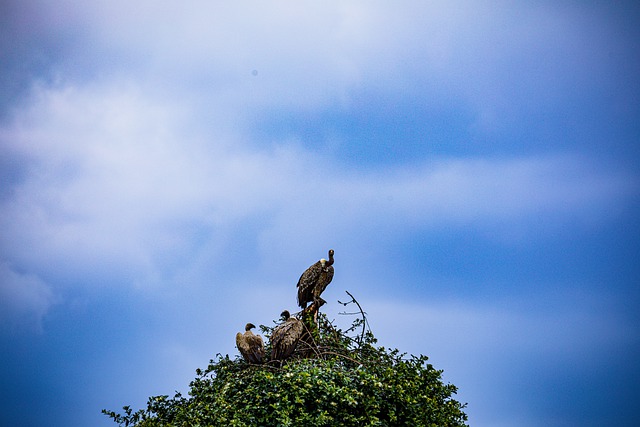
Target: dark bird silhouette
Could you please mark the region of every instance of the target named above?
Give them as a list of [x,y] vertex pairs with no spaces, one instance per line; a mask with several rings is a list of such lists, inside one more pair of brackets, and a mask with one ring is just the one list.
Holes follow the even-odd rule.
[[256,364],[262,363],[265,351],[263,341],[261,337],[252,333],[251,329],[256,327],[251,323],[246,323],[244,334],[238,332],[236,335],[236,344],[238,349],[246,362]]
[[327,286],[332,280],[334,273],[333,262],[334,249],[328,251],[329,260],[321,259],[306,270],[301,276],[297,284],[298,292],[297,298],[299,306],[304,309],[309,302],[320,301],[320,296]]
[[284,322],[274,328],[271,337],[272,351],[271,360],[283,360],[291,356],[294,351],[299,340],[303,332],[303,323],[295,317],[291,317],[289,311],[285,310],[280,314],[284,318]]

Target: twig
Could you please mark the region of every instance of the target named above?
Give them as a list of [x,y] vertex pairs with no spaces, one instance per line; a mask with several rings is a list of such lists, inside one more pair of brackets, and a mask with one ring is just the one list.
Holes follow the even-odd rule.
[[[350,296],[352,300],[348,302],[344,303],[338,300],[338,304],[339,303],[345,306],[351,303],[355,303],[357,306],[359,310],[362,317],[363,323],[362,332],[360,338],[360,344],[363,342],[367,324],[366,314],[359,303],[355,298],[350,292],[345,290],[346,293]],[[358,314],[356,313],[344,313],[347,314]]]
[[346,359],[351,361],[359,365],[362,365],[362,362],[347,356],[343,354],[331,351],[323,351],[319,354],[324,355],[325,355],[329,354],[339,356]]

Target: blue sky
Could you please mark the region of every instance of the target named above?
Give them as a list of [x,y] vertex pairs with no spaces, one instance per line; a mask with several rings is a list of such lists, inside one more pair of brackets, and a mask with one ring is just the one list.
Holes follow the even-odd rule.
[[0,411],[7,426],[114,426],[99,410],[143,406],[149,396],[187,390],[190,379],[218,353],[235,355],[234,336],[246,322],[269,325],[284,308],[295,309],[295,284],[302,271],[335,248],[335,278],[325,293],[326,313],[339,324],[348,324],[337,301],[352,292],[367,311],[372,328],[382,345],[429,357],[447,381],[457,385],[473,426],[634,426],[639,393],[640,225],[637,220],[640,196],[640,10],[631,2],[424,2],[416,1],[264,2],[38,1],[2,2],[0,19],[0,342],[2,346]]

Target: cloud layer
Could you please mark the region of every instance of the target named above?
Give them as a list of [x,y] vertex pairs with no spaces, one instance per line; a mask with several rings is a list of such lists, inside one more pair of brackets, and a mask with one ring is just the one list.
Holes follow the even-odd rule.
[[[637,318],[639,169],[637,136],[640,59],[638,9],[633,5],[481,2],[244,2],[55,1],[4,2],[0,18],[0,145],[0,331],[10,350],[0,376],[18,403],[7,410],[7,423],[35,425],[62,419],[68,425],[96,425],[97,401],[114,408],[181,387],[214,352],[235,353],[232,337],[245,322],[268,323],[284,308],[295,308],[294,286],[303,269],[334,247],[337,275],[327,293],[327,314],[337,318],[344,289],[352,291],[365,306],[382,344],[429,356],[470,403],[471,425],[496,425],[515,420],[521,425],[605,424],[607,414],[617,413],[616,426],[634,418],[625,408],[637,391]],[[17,414],[15,407],[34,407],[35,395],[43,411]],[[419,325],[421,340],[407,324]]]
[[623,171],[608,170],[596,163],[568,153],[509,158],[433,158],[409,167],[391,167],[376,171],[351,170],[328,157],[288,141],[259,150],[240,133],[201,133],[184,109],[166,99],[148,95],[135,86],[108,85],[99,87],[38,89],[30,105],[1,130],[4,156],[22,164],[3,199],[0,223],[6,243],[3,250],[4,260],[41,275],[41,280],[81,282],[80,277],[94,277],[90,282],[131,283],[159,280],[167,258],[176,257],[188,263],[184,253],[194,254],[203,234],[213,239],[247,220],[261,220],[258,229],[263,249],[276,247],[299,252],[299,242],[319,240],[324,229],[346,236],[366,230],[399,230],[398,226],[422,229],[446,226],[510,230],[535,218],[540,222],[592,224],[615,215],[638,190],[637,180]]

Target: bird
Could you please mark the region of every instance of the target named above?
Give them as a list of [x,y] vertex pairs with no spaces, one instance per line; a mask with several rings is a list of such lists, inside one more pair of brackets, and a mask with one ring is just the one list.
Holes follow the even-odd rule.
[[238,332],[236,335],[236,344],[238,349],[246,362],[256,364],[262,363],[265,351],[263,341],[260,335],[256,335],[251,332],[251,329],[256,327],[251,323],[246,323],[244,334]]
[[284,320],[284,322],[274,328],[271,337],[272,352],[271,355],[271,360],[283,360],[291,356],[294,351],[299,340],[303,332],[303,325],[301,321],[295,317],[291,317],[288,310],[284,310],[281,314],[281,316]]
[[297,284],[298,292],[297,297],[298,305],[305,310],[309,302],[318,302],[323,301],[320,297],[321,293],[326,289],[327,285],[331,282],[334,275],[334,269],[333,265],[334,261],[334,249],[328,251],[329,260],[321,259],[309,267],[301,276]]

